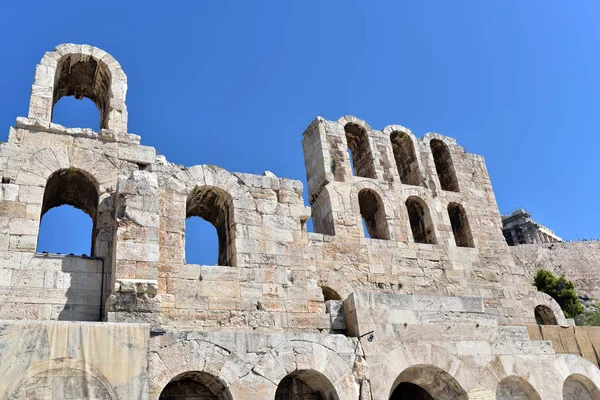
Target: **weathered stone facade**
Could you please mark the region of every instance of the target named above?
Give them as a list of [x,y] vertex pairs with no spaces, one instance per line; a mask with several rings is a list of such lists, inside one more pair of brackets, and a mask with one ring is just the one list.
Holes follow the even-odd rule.
[[[413,399],[570,399],[599,398],[600,370],[582,356],[558,353],[549,340],[531,340],[526,324],[535,324],[534,310],[542,308],[558,325],[569,325],[556,302],[533,288],[527,268],[516,264],[502,233],[502,223],[483,157],[467,153],[453,139],[429,132],[419,140],[403,126],[390,125],[379,132],[353,116],[330,122],[318,117],[306,129],[303,140],[310,207],[305,206],[301,181],[231,172],[209,165],[184,167],[170,163],[150,147],[140,145],[140,137],[127,132],[126,77],[115,59],[92,46],[65,44],[46,54],[36,69],[29,114],[10,129],[8,142],[0,145],[0,337],[0,399],[70,398],[103,399]],[[94,222],[90,257],[62,256],[35,253],[39,226],[44,212],[65,203],[88,212]],[[219,240],[218,266],[189,265],[185,258],[185,219],[199,216],[215,226]],[[63,95],[88,96],[100,109],[101,131],[64,127],[51,123],[53,104]],[[316,233],[307,232],[306,223],[311,216]]]

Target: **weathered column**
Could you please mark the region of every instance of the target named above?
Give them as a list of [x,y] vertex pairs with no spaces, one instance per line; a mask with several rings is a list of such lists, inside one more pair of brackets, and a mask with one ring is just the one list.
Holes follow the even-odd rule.
[[117,322],[150,322],[156,327],[160,325],[161,302],[158,293],[159,229],[159,209],[157,177],[154,173],[143,171],[133,171],[128,178],[120,178],[117,187],[115,206],[116,214],[116,228],[113,249],[112,293],[109,297],[107,307],[107,320]]

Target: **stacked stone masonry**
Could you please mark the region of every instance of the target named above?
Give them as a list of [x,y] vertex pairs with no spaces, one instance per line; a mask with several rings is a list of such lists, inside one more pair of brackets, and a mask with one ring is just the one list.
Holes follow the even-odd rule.
[[[576,354],[560,354],[549,339],[529,337],[527,325],[535,324],[536,307],[559,325],[569,325],[556,301],[532,288],[530,271],[521,263],[516,264],[502,233],[502,222],[483,157],[465,152],[453,139],[432,132],[419,139],[408,129],[395,124],[378,131],[353,116],[333,121],[317,118],[305,129],[303,141],[310,207],[306,206],[301,182],[266,173],[261,176],[230,172],[210,164],[185,167],[170,163],[127,131],[126,77],[118,63],[104,51],[87,45],[63,44],[45,55],[36,69],[28,118],[18,118],[0,151],[0,399],[80,398],[85,399],[361,399],[600,399],[600,372],[597,365]],[[64,204],[75,206],[93,218],[92,242],[89,256],[37,253],[38,228],[45,211]],[[217,266],[186,264],[185,220],[196,215],[215,225],[219,243]],[[101,123],[99,133],[87,128],[68,128],[52,123],[52,108],[61,96],[89,97],[99,107]],[[316,232],[306,231],[309,217]]]

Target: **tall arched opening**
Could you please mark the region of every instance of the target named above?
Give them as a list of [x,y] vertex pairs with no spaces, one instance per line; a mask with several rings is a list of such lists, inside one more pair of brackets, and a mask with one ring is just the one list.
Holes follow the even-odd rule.
[[412,195],[405,201],[414,242],[417,243],[436,244],[436,240],[433,223],[429,210],[425,202],[421,199]]
[[[90,217],[92,221],[90,250],[89,254],[93,256],[95,255],[94,245],[97,231],[96,226],[96,221],[99,198],[96,180],[89,174],[81,170],[73,168],[59,170],[53,173],[48,179],[44,192],[40,220],[40,224],[42,223],[44,216],[48,211],[56,207],[67,206],[71,206],[82,211]],[[65,226],[57,226],[48,228],[43,230],[49,234],[56,234]],[[38,251],[44,251],[48,249],[41,249],[38,247]],[[41,239],[38,235],[38,245]]]
[[362,189],[358,194],[358,198],[361,217],[362,217],[368,236],[375,239],[390,239],[384,206],[382,201],[378,194],[374,191],[369,189]]
[[347,123],[344,127],[348,149],[354,172],[356,176],[375,179],[376,175],[373,158],[370,147],[367,132],[359,125],[355,123]]
[[222,189],[211,186],[202,186],[194,188],[188,197],[186,207],[186,218],[195,217],[199,217],[209,222],[215,227],[218,239],[218,265],[227,266],[235,266],[235,230],[232,199],[230,195]]
[[322,374],[313,370],[300,370],[288,374],[279,384],[276,391],[275,400],[340,400],[331,382]]
[[459,190],[458,182],[452,159],[451,154],[446,144],[442,141],[438,139],[432,139],[430,142],[430,147],[432,151],[434,161],[436,170],[441,186],[442,190],[458,192]]
[[464,209],[459,203],[450,203],[448,206],[448,213],[456,245],[459,247],[474,247],[474,242],[468,219]]
[[393,131],[390,136],[394,157],[401,182],[401,183],[409,185],[422,185],[423,181],[413,143],[408,134],[398,131]]

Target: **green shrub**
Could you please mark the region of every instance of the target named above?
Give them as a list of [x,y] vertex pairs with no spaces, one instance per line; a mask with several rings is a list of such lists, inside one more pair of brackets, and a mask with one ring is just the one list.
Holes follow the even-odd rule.
[[536,274],[534,278],[534,286],[540,291],[546,293],[556,300],[561,307],[564,313],[567,318],[573,318],[583,312],[583,307],[577,294],[575,291],[573,282],[566,279],[563,275],[556,277],[549,271],[541,268]]

